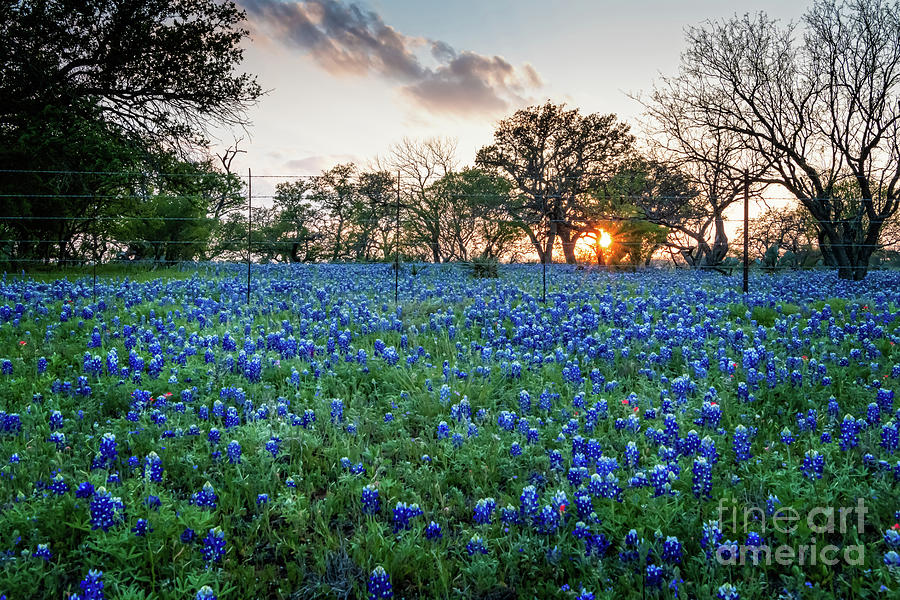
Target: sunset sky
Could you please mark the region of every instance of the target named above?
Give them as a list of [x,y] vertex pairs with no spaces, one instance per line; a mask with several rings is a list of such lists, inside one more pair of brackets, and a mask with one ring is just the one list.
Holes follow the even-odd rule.
[[[244,70],[257,75],[261,86],[270,91],[251,112],[250,138],[240,145],[248,152],[234,162],[240,173],[251,167],[255,174],[315,174],[339,162],[354,161],[363,165],[403,137],[451,136],[457,139],[460,164],[471,164],[478,148],[489,143],[497,120],[524,106],[550,100],[591,112],[614,113],[636,127],[641,107],[626,94],[648,90],[657,76],[675,72],[684,43],[684,27],[740,13],[762,11],[786,21],[799,19],[807,3],[769,0],[752,2],[646,0],[538,2],[531,0],[376,0],[354,3],[329,0],[298,2],[275,0],[237,0],[247,12],[252,41],[246,45]],[[232,139],[230,132],[219,132],[221,144],[228,145]]]

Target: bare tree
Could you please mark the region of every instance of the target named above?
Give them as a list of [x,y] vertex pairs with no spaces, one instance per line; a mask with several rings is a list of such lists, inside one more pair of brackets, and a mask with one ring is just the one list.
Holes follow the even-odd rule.
[[456,140],[449,138],[440,138],[436,137],[421,140],[405,138],[391,147],[387,158],[377,161],[377,169],[400,174],[406,226],[411,245],[427,247],[432,260],[439,263],[445,257],[441,248],[442,236],[441,218],[444,207],[440,198],[429,192],[429,187],[442,177],[454,171],[456,166]]
[[[822,0],[815,3],[803,18],[804,30],[799,37],[794,26],[784,26],[762,14],[734,18],[689,29],[680,74],[683,107],[706,129],[738,135],[746,149],[760,156],[770,167],[759,181],[785,186],[816,219],[818,242],[827,263],[836,267],[841,278],[858,280],[866,275],[870,255],[876,249],[883,224],[897,211],[900,174],[900,109],[898,102],[900,68],[900,4],[874,0],[852,0],[839,4],[833,0]],[[859,193],[856,197],[843,195],[848,179],[854,183]]]
[[635,98],[643,104],[648,120],[644,125],[653,152],[660,155],[688,178],[697,195],[689,200],[689,206],[679,220],[669,220],[663,223],[675,233],[672,242],[690,266],[711,267],[721,264],[728,252],[728,241],[724,214],[728,207],[744,197],[745,177],[751,182],[749,192],[753,198],[758,198],[765,187],[758,179],[768,170],[769,163],[761,155],[746,151],[743,136],[725,128],[711,127],[707,124],[717,122],[712,108],[692,105],[690,101],[690,79],[683,76],[662,79],[646,99]]

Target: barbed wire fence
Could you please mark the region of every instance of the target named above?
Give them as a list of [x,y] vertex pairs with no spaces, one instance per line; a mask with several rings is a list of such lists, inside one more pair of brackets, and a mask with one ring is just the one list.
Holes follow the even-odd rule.
[[[148,197],[147,189],[135,194],[131,186],[118,182],[119,189],[96,193],[66,193],[62,191],[24,191],[0,194],[0,201],[10,207],[10,203],[28,203],[30,214],[0,214],[0,261],[17,268],[43,267],[53,269],[89,266],[93,274],[95,295],[98,264],[155,268],[190,263],[194,258],[208,255],[203,249],[211,243],[218,245],[216,259],[246,263],[246,301],[249,306],[254,262],[305,262],[297,256],[299,244],[315,241],[315,237],[296,231],[265,231],[265,220],[279,196],[277,184],[301,180],[315,180],[319,175],[254,175],[249,168],[246,176],[231,175],[239,178],[246,187],[246,205],[216,216],[166,216],[137,214]],[[379,216],[346,218],[355,227],[378,226],[382,235],[380,262],[393,262],[394,301],[398,304],[403,232],[414,231],[423,224],[414,218],[416,205],[403,200],[402,178],[397,172],[394,189],[378,201]],[[719,214],[722,222],[738,224],[731,231],[743,235],[742,270],[742,292],[749,292],[750,250],[750,224],[761,219],[749,216],[749,194],[745,188],[742,220]],[[0,170],[0,177],[28,176],[42,178],[92,176],[114,176],[147,180],[149,173],[121,171],[52,171]],[[48,207],[56,210],[68,203],[102,203],[106,201],[133,202],[133,214],[108,215],[94,206],[94,214],[45,214]],[[580,268],[621,269],[651,269],[650,261],[635,261],[635,252],[626,252],[629,262],[604,263],[604,249],[595,243],[591,260],[584,261]],[[214,227],[229,223],[228,234],[211,241],[210,236],[190,238],[191,226]],[[595,217],[595,223],[649,222],[647,218],[609,214]],[[736,265],[685,263],[672,265],[682,269],[734,271]],[[570,226],[571,220],[548,218],[548,210],[530,225],[549,228],[554,224]],[[893,244],[852,242],[845,244],[829,244],[829,248],[846,247],[882,250]],[[184,178],[211,177],[211,173],[151,173],[152,177]],[[615,239],[612,244],[619,249],[646,245],[642,240]],[[546,303],[547,271],[553,261],[542,260],[542,301]],[[196,199],[198,194],[165,194],[161,196],[171,202]],[[337,225],[332,218],[313,224],[320,235]],[[798,264],[766,264],[766,271],[797,269]],[[57,226],[57,237],[29,235],[29,231],[47,232],[49,225]],[[483,198],[497,194],[468,194],[454,194],[454,200]],[[653,202],[682,202],[686,197],[652,197]],[[801,268],[835,270],[834,266],[816,263]],[[110,228],[127,224],[135,225],[123,230],[133,235],[111,232]],[[677,244],[656,244],[669,249],[674,264]],[[643,196],[615,196],[621,200],[648,199]],[[344,263],[348,257],[335,252],[332,258]],[[140,225],[149,236],[134,235]],[[855,218],[830,222],[856,224]],[[560,196],[548,195],[541,200],[559,200]],[[814,226],[817,222],[808,216],[804,222]],[[529,246],[525,234],[518,243]],[[253,192],[254,180],[263,191]],[[373,258],[356,254],[357,261]]]

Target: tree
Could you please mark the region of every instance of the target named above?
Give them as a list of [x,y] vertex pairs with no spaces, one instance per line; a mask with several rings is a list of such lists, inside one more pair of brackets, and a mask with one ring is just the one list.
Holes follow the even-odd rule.
[[321,223],[320,232],[329,250],[329,260],[334,261],[348,258],[346,243],[353,210],[357,205],[356,165],[350,163],[337,165],[311,180],[309,198],[316,205],[320,212],[320,217],[325,221]]
[[397,198],[396,182],[388,171],[371,171],[358,174],[357,199],[351,211],[352,233],[348,244],[352,249],[356,260],[387,260],[393,253],[396,241],[395,215]]
[[670,245],[678,249],[689,265],[700,267],[715,267],[722,263],[728,252],[728,240],[724,214],[726,209],[744,196],[745,180],[749,183],[748,191],[753,198],[758,198],[765,186],[758,181],[768,168],[765,158],[747,151],[741,134],[722,128],[709,127],[708,123],[718,123],[715,107],[700,107],[691,105],[688,98],[691,83],[683,77],[663,78],[647,98],[637,98],[644,106],[648,120],[645,124],[651,149],[686,177],[696,192],[677,221],[667,220],[665,224],[672,230],[675,239],[670,240]]
[[268,260],[279,258],[292,262],[309,262],[317,260],[325,253],[320,243],[319,225],[321,220],[321,211],[311,201],[309,197],[313,186],[307,179],[299,179],[292,182],[277,183],[274,198],[274,207],[270,213],[262,212],[257,229],[257,241],[253,241],[253,249],[259,248]]
[[429,191],[444,208],[441,219],[442,245],[448,259],[465,261],[476,255],[487,258],[500,258],[519,235],[518,227],[508,222],[506,212],[511,186],[507,180],[492,173],[476,168],[466,168],[461,171],[449,173],[432,185]]
[[235,71],[243,58],[241,44],[249,32],[239,26],[245,15],[233,2],[210,0],[4,0],[0,25],[0,97],[4,98],[0,112],[0,129],[12,133],[51,106],[78,113],[83,118],[97,118],[118,128],[124,135],[167,148],[197,144],[211,124],[245,125],[245,111],[262,94],[253,77]]
[[441,245],[442,238],[441,221],[446,208],[441,204],[440,199],[429,193],[429,187],[440,178],[455,170],[456,141],[448,138],[430,138],[422,140],[406,138],[391,147],[388,158],[381,161],[377,166],[381,170],[399,174],[400,178],[405,230],[412,248],[426,248],[428,254],[433,262],[440,262],[444,257]]
[[753,256],[762,257],[774,246],[776,254],[783,250],[801,258],[801,264],[818,258],[822,255],[817,251],[817,226],[807,210],[800,206],[778,208],[770,208],[751,220],[749,233],[750,251]]
[[605,231],[611,236],[611,245],[603,250],[604,264],[626,264],[632,267],[649,264],[654,253],[666,243],[671,228],[680,227],[694,215],[693,203],[697,195],[688,176],[675,165],[635,155],[620,166],[619,170],[607,179],[597,182],[589,199],[582,203],[581,211],[587,227],[582,231],[595,239],[595,252],[598,232]]
[[[27,262],[34,261],[65,263],[84,260],[98,252],[107,236],[111,218],[130,209],[137,197],[132,178],[126,172],[140,168],[143,152],[108,123],[50,106],[19,128],[15,135],[0,143],[0,164],[9,172],[0,173],[0,212],[3,216],[4,238],[17,240],[5,246],[9,258]],[[0,125],[0,138],[4,131]]]
[[567,262],[575,262],[575,243],[578,236],[588,226],[579,219],[579,205],[598,180],[611,176],[631,152],[634,140],[627,125],[617,121],[614,115],[581,115],[577,109],[566,110],[564,105],[547,104],[522,109],[500,122],[494,134],[494,143],[479,150],[476,157],[477,166],[509,178],[515,192],[509,206],[510,217],[529,237],[541,261],[551,263],[553,245],[559,237]]
[[[687,30],[688,49],[682,54],[682,68],[677,77],[682,105],[698,123],[711,130],[738,134],[744,147],[770,166],[759,181],[784,186],[810,213],[816,222],[818,242],[827,264],[835,266],[841,279],[863,279],[884,223],[897,212],[900,183],[900,46],[900,4],[877,0],[816,1],[803,18],[804,30],[798,40],[793,26],[784,27],[762,14],[734,18]],[[840,187],[850,179],[861,193],[855,198],[840,195]]]

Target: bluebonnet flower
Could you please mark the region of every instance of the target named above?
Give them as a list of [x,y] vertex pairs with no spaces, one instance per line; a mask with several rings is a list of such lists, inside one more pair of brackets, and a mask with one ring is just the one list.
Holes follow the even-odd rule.
[[281,440],[278,436],[273,436],[266,442],[265,446],[266,450],[272,455],[273,459],[277,459],[280,449]]
[[715,520],[704,522],[700,543],[700,547],[704,549],[707,560],[711,560],[712,556],[719,545],[723,537],[719,522]]
[[217,597],[211,587],[205,585],[199,589],[196,595],[194,600],[217,600]]
[[161,482],[163,469],[162,462],[159,456],[154,452],[152,450],[145,460],[144,471],[144,475],[150,482]]
[[231,464],[237,464],[241,463],[241,448],[240,444],[236,441],[232,439],[227,446],[226,451],[228,459]]
[[442,531],[441,527],[437,522],[431,521],[426,528],[425,533],[426,539],[432,540],[436,540],[442,538]]
[[64,421],[61,411],[55,410],[51,412],[49,420],[49,426],[51,431],[55,431],[60,429],[64,426]]
[[701,456],[694,460],[692,471],[693,475],[692,486],[692,491],[696,498],[709,498],[710,496],[712,485],[711,475],[712,467],[705,458]]
[[136,536],[141,537],[145,536],[147,532],[152,532],[154,528],[152,528],[147,520],[142,518],[138,518],[135,525],[131,530]]
[[124,505],[120,498],[112,496],[105,488],[102,487],[97,489],[92,498],[90,504],[91,522],[93,530],[100,529],[106,531],[124,521]]
[[257,494],[257,498],[256,502],[258,506],[261,505],[265,505],[269,503],[269,498],[268,494],[264,493]]
[[437,431],[437,439],[445,439],[450,436],[450,432],[449,427],[446,421],[442,421],[438,424]]
[[192,543],[195,537],[195,533],[193,529],[189,528],[185,528],[181,534],[180,533],[180,538],[181,542],[187,544]]
[[220,561],[224,555],[226,550],[226,542],[224,532],[218,527],[209,530],[203,541],[202,555],[205,561],[209,564]]
[[705,458],[710,465],[716,465],[719,457],[716,445],[714,440],[708,436],[706,436],[701,440],[700,451],[701,455]]
[[191,499],[191,503],[201,508],[206,508],[212,510],[216,509],[218,497],[211,483],[207,480],[200,491],[193,494]]
[[900,549],[900,531],[893,529],[887,529],[883,535],[883,539],[886,545],[891,549],[895,550]]
[[161,506],[161,501],[159,497],[155,495],[148,495],[144,503],[150,508],[154,510],[158,510]]
[[509,452],[511,456],[516,457],[522,455],[522,448],[518,442],[513,442],[510,447],[510,451]]
[[476,534],[471,537],[465,548],[471,557],[476,554],[487,554],[488,550],[482,537]]
[[581,588],[580,592],[575,598],[575,600],[595,600],[595,596],[593,593],[589,592],[584,588]]
[[99,570],[95,570],[91,569],[85,578],[79,583],[82,590],[81,600],[104,600],[104,596],[103,572]]
[[376,514],[380,509],[379,491],[372,485],[368,485],[363,488],[361,497],[362,511],[368,514]]
[[735,459],[737,463],[749,460],[752,456],[750,449],[750,435],[748,429],[743,425],[739,424],[735,429],[733,437],[733,448],[735,455]]
[[893,550],[891,550],[884,555],[883,561],[886,566],[891,570],[900,569],[900,554]]
[[898,449],[898,426],[893,420],[886,424],[882,425],[880,446],[891,455]]
[[92,483],[85,481],[80,484],[76,491],[76,498],[88,498],[93,496],[94,492],[94,487]]
[[390,578],[382,566],[377,566],[373,571],[368,581],[367,587],[369,600],[376,600],[388,598],[393,598],[393,593]]
[[815,450],[810,450],[805,453],[801,469],[803,476],[810,479],[821,479],[824,468],[824,457]]
[[850,414],[846,414],[841,423],[839,445],[841,450],[845,451],[858,445],[858,437],[859,425]]
[[115,462],[117,458],[117,442],[114,434],[108,432],[103,434],[100,444],[99,453],[103,464],[111,464]]
[[226,429],[230,429],[236,427],[240,425],[240,418],[236,408],[232,406],[227,408],[225,415],[224,425]]
[[795,441],[795,439],[791,431],[786,427],[782,429],[780,436],[783,443],[789,446]]
[[331,423],[338,423],[343,421],[344,411],[344,407],[342,399],[334,399],[331,403]]
[[47,562],[49,562],[52,558],[52,553],[49,548],[49,545],[45,543],[39,543],[33,555],[36,558],[40,558]]
[[646,568],[645,584],[648,588],[657,589],[661,587],[663,582],[664,572],[662,568],[653,564],[648,564]]
[[739,600],[740,596],[738,590],[733,585],[726,583],[719,587],[716,593],[716,597],[720,600]]
[[478,500],[474,509],[474,522],[480,524],[491,524],[493,512],[496,507],[496,502],[492,497]]
[[69,488],[68,484],[64,480],[61,474],[57,473],[53,478],[48,486],[48,490],[49,490],[55,494],[61,496],[68,492]]
[[774,515],[776,510],[775,506],[781,504],[781,502],[776,495],[769,494],[766,503],[766,514],[770,516]]
[[676,536],[668,536],[665,540],[663,544],[662,560],[671,563],[680,563],[683,556],[683,552],[682,545]]
[[406,502],[398,501],[393,511],[393,530],[396,533],[402,530],[407,530],[411,528],[410,519],[423,515],[423,512],[416,503],[407,505]]

